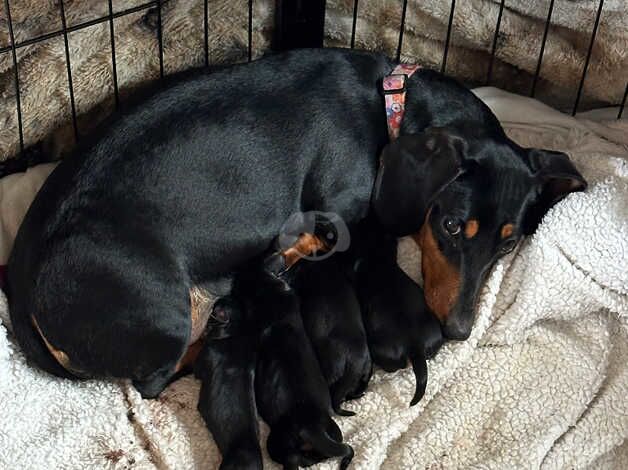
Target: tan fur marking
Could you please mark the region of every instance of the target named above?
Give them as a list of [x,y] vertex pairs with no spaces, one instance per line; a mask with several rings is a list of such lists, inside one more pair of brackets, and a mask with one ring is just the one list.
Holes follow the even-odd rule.
[[478,233],[479,229],[479,221],[475,219],[471,219],[466,222],[465,227],[465,237],[468,239],[472,238]]
[[429,222],[429,212],[421,229],[414,237],[422,252],[422,271],[424,283],[425,300],[430,308],[443,323],[457,300],[460,287],[460,274],[457,269],[450,264],[438,248],[438,244],[434,237]]
[[197,286],[193,286],[189,291],[191,311],[190,310],[191,326],[190,337],[188,341],[188,347],[186,351],[176,364],[175,368],[175,372],[191,366],[197,358],[203,346],[205,337],[205,330],[210,317],[215,299],[209,292]]
[[190,345],[197,342],[204,332],[208,321],[210,317],[213,305],[213,297],[206,291],[194,285],[189,291],[191,308],[191,331],[188,345]]
[[501,238],[504,239],[510,237],[514,231],[514,225],[509,223],[504,225],[501,230]]
[[52,346],[43,334],[34,316],[31,314],[31,320],[35,328],[42,339],[47,348],[51,354],[63,368],[70,372],[75,372],[75,370],[72,366],[69,358],[65,352]]
[[202,338],[197,341],[189,345],[188,349],[177,363],[174,371],[175,373],[181,370],[192,366],[196,360],[204,344],[204,338]]
[[205,336],[205,330],[210,317],[215,299],[209,292],[197,286],[193,286],[189,291],[191,311],[190,310],[191,326],[191,331],[187,349],[175,366],[175,373],[187,367],[191,367],[197,358],[204,344]]
[[296,243],[291,247],[282,252],[286,263],[286,267],[290,267],[295,264],[298,260],[315,252],[325,250],[326,246],[324,242],[314,235],[306,233],[300,235]]

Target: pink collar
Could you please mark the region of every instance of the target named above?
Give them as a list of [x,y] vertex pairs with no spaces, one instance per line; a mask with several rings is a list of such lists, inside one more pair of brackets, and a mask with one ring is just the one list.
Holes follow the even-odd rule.
[[384,78],[382,83],[385,100],[385,108],[386,112],[389,137],[391,141],[398,137],[405,110],[406,86],[407,79],[413,75],[421,67],[417,65],[405,64],[398,64],[391,73]]

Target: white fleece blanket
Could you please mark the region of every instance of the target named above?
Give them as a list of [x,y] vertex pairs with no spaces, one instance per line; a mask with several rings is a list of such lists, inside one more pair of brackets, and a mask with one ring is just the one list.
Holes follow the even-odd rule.
[[[590,183],[587,193],[572,194],[549,212],[535,235],[524,241],[515,254],[497,264],[484,289],[473,333],[468,342],[447,344],[429,365],[430,374],[426,396],[415,408],[407,408],[415,383],[409,370],[392,374],[376,373],[364,398],[346,406],[358,412],[355,417],[338,419],[345,435],[356,451],[353,468],[616,468],[628,468],[628,134],[628,122],[604,121],[605,116],[571,119],[533,100],[487,88],[476,90],[498,116],[511,136],[519,143],[567,151]],[[0,326],[0,468],[14,469],[155,468],[214,468],[219,462],[218,452],[195,409],[199,385],[191,376],[171,385],[158,400],[144,400],[127,384],[92,381],[74,382],[54,378],[26,365],[18,347],[7,333],[6,300],[0,298],[0,316],[5,324]],[[406,241],[401,242],[401,262],[415,271],[418,264],[417,251]],[[336,462],[322,464],[320,468],[335,468]],[[262,425],[263,439],[268,429]]]

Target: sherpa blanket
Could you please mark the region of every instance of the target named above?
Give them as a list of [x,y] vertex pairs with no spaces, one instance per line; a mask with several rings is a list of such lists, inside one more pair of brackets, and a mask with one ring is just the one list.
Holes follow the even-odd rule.
[[[46,155],[62,156],[74,142],[63,37],[57,37],[20,48],[17,55],[25,142],[27,147],[43,141]],[[554,3],[536,95],[555,107],[571,109],[582,72],[599,0],[561,0]],[[529,93],[537,64],[550,0],[507,0],[503,12],[491,85],[524,94]],[[109,24],[104,22],[70,33],[68,37],[79,132],[84,135],[112,110],[114,93]],[[605,0],[581,102],[583,110],[596,105],[620,103],[625,89],[628,66],[628,6],[625,0]],[[500,5],[499,0],[466,0],[456,2],[446,73],[470,84],[484,84]],[[156,9],[152,7],[114,20],[117,75],[122,103],[141,84],[159,77]],[[204,64],[204,1],[168,0],[162,2],[164,73],[168,74]],[[402,59],[440,69],[451,4],[451,0],[408,0]],[[211,65],[247,61],[248,39],[248,0],[210,0],[208,4],[208,58]],[[355,46],[362,49],[382,51],[392,56],[396,53],[403,0],[363,0],[358,3]],[[15,0],[10,3],[15,36],[18,43],[62,29],[58,0]],[[17,156],[19,144],[12,54],[0,54],[0,161]],[[325,45],[347,47],[350,43],[354,0],[328,0],[325,19]],[[252,57],[259,57],[269,50],[274,26],[275,0],[255,0],[253,4]],[[64,0],[68,27],[108,15],[108,3],[103,0]],[[0,3],[0,49],[10,45],[4,1]],[[113,1],[113,12],[145,4],[144,0]]]
[[[628,237],[628,122],[606,121],[604,113],[574,120],[533,100],[486,88],[475,91],[493,109],[509,133],[519,144],[567,151],[590,183],[588,191],[571,195],[550,210],[535,235],[525,240],[515,253],[497,263],[482,292],[472,336],[465,342],[447,344],[429,364],[429,379],[426,395],[416,407],[408,407],[415,383],[410,369],[391,374],[376,371],[366,396],[345,406],[357,412],[356,417],[338,418],[346,439],[356,450],[353,469],[388,468],[628,468]],[[221,457],[195,408],[200,383],[191,377],[175,382],[157,400],[143,400],[127,383],[94,381],[75,382],[55,378],[27,365],[18,346],[12,341],[5,300],[0,299],[0,468],[20,469],[147,468],[215,468]],[[406,239],[400,245],[400,262],[416,277],[419,253]],[[325,462],[319,468],[335,468],[336,462]],[[268,429],[262,424],[263,440]]]

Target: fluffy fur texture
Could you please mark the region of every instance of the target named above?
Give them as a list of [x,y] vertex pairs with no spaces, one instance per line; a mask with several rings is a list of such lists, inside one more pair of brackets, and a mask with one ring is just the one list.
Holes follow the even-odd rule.
[[[45,139],[46,151],[58,156],[64,153],[73,143],[68,85],[63,37],[56,38],[20,49],[18,54],[25,141],[27,146]],[[109,24],[106,22],[69,34],[73,85],[78,116],[89,112],[89,116],[80,119],[79,132],[87,132],[113,110],[113,84]],[[140,84],[159,78],[159,57],[156,22],[156,12],[154,8],[115,19],[115,40],[117,75],[122,101]],[[162,5],[164,60],[164,73],[168,74],[204,64],[203,1],[169,0]],[[221,0],[209,2],[208,23],[208,55],[212,65],[247,61],[248,43],[248,0]],[[26,0],[12,3],[11,13],[17,42],[61,29],[58,1]],[[0,160],[17,154],[19,144],[11,54],[0,54]],[[274,1],[254,1],[253,24],[253,58],[258,57],[269,48],[274,16]],[[98,0],[70,0],[64,2],[68,27],[108,14],[107,2]],[[3,3],[0,7],[0,47],[10,44]],[[145,3],[141,0],[114,1],[114,12]],[[61,126],[53,136],[48,134]]]
[[[627,122],[572,119],[531,100],[484,88],[478,92],[501,120],[509,135],[522,145],[567,150],[590,183],[590,191],[571,195],[549,212],[534,236],[496,266],[481,297],[473,334],[467,342],[446,344],[429,364],[430,379],[424,399],[413,409],[406,405],[416,386],[410,369],[389,375],[377,370],[364,398],[346,405],[358,415],[338,421],[346,439],[355,449],[354,469],[492,466],[505,469],[534,466],[546,469],[581,468],[628,468],[628,366],[628,272],[625,264],[628,196]],[[94,381],[76,382],[55,378],[27,365],[11,334],[5,301],[0,302],[0,468],[120,468],[215,468],[221,457],[195,407],[200,383],[189,376],[171,385],[158,400],[143,400],[127,383]],[[412,240],[405,240],[400,249],[401,260],[416,271],[418,254]],[[9,203],[12,192],[2,192],[2,204]],[[261,424],[261,439],[265,440],[269,428]],[[14,182],[23,186],[30,173]],[[337,468],[331,461],[318,468]],[[265,465],[274,469],[265,453]]]
[[[63,38],[56,38],[22,48],[18,51],[25,143],[29,146],[43,140],[47,152],[55,157],[64,153],[73,142]],[[540,98],[556,106],[571,108],[581,75],[598,2],[593,0],[574,0],[555,3],[537,91]],[[492,84],[523,93],[528,93],[537,63],[549,0],[508,0],[503,14]],[[107,22],[69,34],[74,91],[80,131],[86,132],[111,111],[113,104],[113,86],[109,26]],[[618,103],[626,86],[624,70],[628,69],[628,14],[624,0],[606,0],[584,90],[583,107],[596,103]],[[495,0],[467,0],[457,2],[447,73],[471,83],[484,83],[499,6]],[[115,20],[117,71],[122,100],[140,84],[159,77],[159,66],[155,11],[144,11]],[[204,63],[203,26],[203,1],[170,0],[163,5],[164,70],[166,74]],[[451,0],[409,0],[402,59],[439,68],[441,63]],[[247,0],[212,0],[209,5],[209,59],[212,64],[246,61],[247,56]],[[356,47],[394,54],[397,46],[402,4],[401,0],[371,0],[359,2]],[[10,3],[17,42],[61,28],[58,2],[51,0],[23,0]],[[15,156],[19,146],[11,53],[0,54],[0,161]],[[353,0],[329,0],[326,15],[326,45],[347,47],[350,42]],[[269,49],[273,26],[275,1],[255,0],[253,19],[253,56],[258,57]],[[65,0],[67,24],[71,26],[108,14],[107,2],[98,0]],[[0,3],[0,48],[9,44],[4,3]],[[141,0],[113,1],[115,11],[141,4]]]
[[[571,110],[581,76],[599,1],[594,0],[555,1],[536,92],[539,98],[555,106]],[[523,94],[529,94],[537,65],[550,0],[507,0],[503,12],[491,84]],[[624,0],[605,0],[602,14],[585,86],[583,105],[620,102],[626,85],[624,70],[628,69],[628,8]],[[500,0],[465,0],[456,2],[446,72],[467,82],[481,84],[485,83],[500,4]],[[408,4],[402,52],[402,60],[440,68],[443,59],[444,47],[452,0],[409,0]],[[385,51],[391,55],[396,54],[403,1],[398,0],[372,0],[359,3],[355,45],[359,48]],[[326,27],[326,45],[346,47],[350,44],[354,0],[329,0],[327,4]]]

